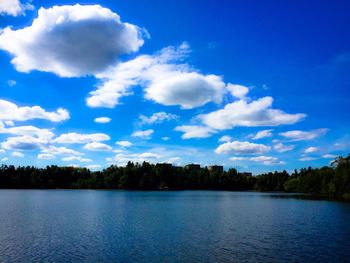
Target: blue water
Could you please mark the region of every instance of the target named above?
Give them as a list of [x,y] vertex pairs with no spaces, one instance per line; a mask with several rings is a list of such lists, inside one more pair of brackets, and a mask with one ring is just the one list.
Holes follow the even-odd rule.
[[69,190],[0,190],[0,262],[75,262],[79,261],[94,262],[266,262],[350,262],[350,203],[281,198],[276,195],[264,193],[200,191],[152,192]]

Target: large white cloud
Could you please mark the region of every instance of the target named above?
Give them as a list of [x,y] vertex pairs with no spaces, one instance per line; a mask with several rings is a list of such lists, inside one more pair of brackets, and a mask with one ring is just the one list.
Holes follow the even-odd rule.
[[85,144],[83,148],[90,151],[112,151],[112,147],[106,144],[98,142],[91,142],[89,143]]
[[214,129],[223,130],[232,128],[238,126],[252,127],[265,126],[276,126],[284,124],[293,124],[305,118],[305,114],[297,113],[299,114],[289,114],[277,109],[273,109],[272,106],[273,99],[270,97],[264,97],[249,103],[245,100],[239,100],[228,104],[222,109],[206,114],[201,115],[199,117],[204,124]]
[[146,98],[153,100],[158,103],[169,106],[174,105],[181,105],[182,108],[189,109],[200,106],[212,101],[218,103],[220,103],[223,96],[225,85],[219,76],[213,75],[202,75],[195,72],[175,73],[160,79],[155,79],[146,90]]
[[220,137],[218,141],[219,142],[229,142],[233,139],[229,136],[227,135],[223,135],[225,136]]
[[142,38],[142,30],[137,26],[127,23],[121,22],[119,15],[106,8],[96,5],[81,5],[77,4],[73,6],[66,5],[62,6],[54,6],[48,9],[42,8],[38,11],[38,17],[33,21],[32,25],[22,29],[14,30],[9,27],[4,29],[0,37],[0,48],[10,52],[14,57],[12,61],[18,71],[27,72],[33,70],[38,70],[48,72],[52,72],[60,76],[68,77],[85,75],[98,73],[115,63],[121,55],[137,51],[144,42]]
[[165,48],[155,55],[141,55],[136,58],[120,64],[105,73],[97,75],[102,81],[95,91],[91,92],[87,100],[88,107],[107,107],[111,108],[120,103],[120,99],[124,96],[132,94],[131,87],[139,85],[145,89],[145,97],[158,103],[165,105],[178,105],[183,108],[188,109],[204,105],[209,102],[219,103],[227,90],[225,85],[220,76],[212,75],[204,75],[197,72],[187,64],[183,63],[183,59],[189,51],[188,44],[182,44],[178,48],[172,47]]
[[104,124],[109,123],[111,120],[111,118],[107,117],[97,117],[99,118],[95,118],[94,121],[94,122]]
[[34,126],[22,126],[10,127],[8,128],[3,126],[2,122],[0,120],[0,135],[1,133],[5,134],[9,134],[23,136],[27,135],[28,136],[34,136],[42,138],[48,141],[49,140],[54,136],[54,134],[51,130],[47,129],[38,128]]
[[242,141],[235,141],[231,142],[227,142],[223,144],[222,144],[214,151],[218,154],[247,154],[262,154],[267,152],[272,148],[269,146],[267,146],[263,144],[259,144],[251,143],[246,141],[240,142]]
[[[219,130],[231,129],[235,127],[249,127],[272,126],[276,126],[284,124],[293,124],[303,119],[306,115],[301,113],[295,114],[290,114],[286,113],[281,110],[272,108],[273,99],[270,97],[265,97],[249,102],[244,98],[225,105],[224,108],[205,114],[198,115],[195,119],[202,123],[199,125],[183,126],[187,129],[190,129],[187,127],[200,127],[200,131],[208,131],[204,137],[199,131],[195,133],[191,138],[196,138],[196,133],[200,134],[197,138],[208,137]],[[256,139],[271,136],[271,130],[264,130],[253,137]],[[180,131],[187,132],[184,128],[176,128]]]
[[48,129],[42,129],[32,126],[26,126],[8,127],[10,128],[4,127],[3,123],[0,120],[0,134],[6,134],[17,135],[14,137],[8,137],[5,141],[1,143],[2,147],[6,149],[19,150],[32,150],[37,149],[50,142],[54,135],[52,131]]
[[292,141],[293,141],[312,140],[327,133],[328,131],[329,130],[325,128],[322,128],[313,130],[309,131],[306,131],[296,130],[284,132],[280,133],[280,135]]
[[53,122],[58,122],[66,120],[70,118],[69,113],[67,110],[60,108],[53,112],[49,112],[38,106],[29,107],[29,106],[20,107],[13,103],[5,100],[0,99],[0,120],[24,121],[34,119],[44,119],[49,120]]
[[314,153],[318,151],[319,149],[316,147],[309,147],[305,149],[304,152],[305,153]]
[[118,141],[115,143],[121,147],[129,147],[133,145],[134,144],[129,141]]
[[183,139],[200,138],[205,138],[210,137],[213,133],[217,132],[216,131],[210,128],[205,126],[193,125],[184,125],[182,126],[178,126],[174,129],[177,131],[183,132],[184,133],[182,136]]
[[278,151],[276,152],[281,152],[281,153],[293,150],[296,147],[293,145],[286,145],[282,143],[278,142],[273,145],[274,150]]
[[45,154],[50,154],[55,156],[58,155],[75,155],[79,156],[80,155],[84,155],[84,154],[75,150],[69,148],[63,147],[59,147],[51,145],[48,146],[42,149],[42,153]]
[[135,137],[146,139],[150,139],[152,135],[154,132],[154,130],[153,129],[149,129],[147,130],[142,130],[134,131],[132,135],[130,136]]
[[334,159],[338,157],[338,155],[332,154],[326,154],[322,155],[322,158],[329,159]]
[[106,134],[102,133],[84,134],[72,132],[72,133],[61,134],[61,135],[53,140],[53,142],[59,143],[72,144],[81,144],[93,142],[98,142],[103,141],[110,140],[110,137]]
[[44,139],[39,137],[27,136],[17,136],[15,137],[8,137],[5,141],[1,143],[1,145],[4,149],[15,150],[33,150],[41,148],[44,144],[48,143],[48,141]]
[[272,135],[272,130],[270,129],[266,130],[263,130],[258,132],[254,135],[252,137],[253,140],[256,140],[269,137],[272,137],[273,133]]
[[14,16],[23,15],[26,10],[33,10],[34,8],[34,6],[28,3],[23,4],[18,0],[1,0],[0,3],[0,15],[9,15]]

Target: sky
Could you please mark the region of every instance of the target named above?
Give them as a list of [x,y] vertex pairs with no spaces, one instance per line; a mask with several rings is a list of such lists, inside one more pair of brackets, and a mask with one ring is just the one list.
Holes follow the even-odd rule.
[[330,164],[335,157],[350,153],[349,97],[350,93],[350,3],[346,1],[218,1],[135,1],[52,1],[0,0],[0,160],[2,164],[45,166],[50,164],[86,167],[93,170],[100,170],[112,164],[123,165],[128,161],[160,163],[165,162],[177,165],[196,163],[204,166],[218,164],[241,171],[249,171],[255,174],[278,170],[292,171],[307,166],[320,167]]

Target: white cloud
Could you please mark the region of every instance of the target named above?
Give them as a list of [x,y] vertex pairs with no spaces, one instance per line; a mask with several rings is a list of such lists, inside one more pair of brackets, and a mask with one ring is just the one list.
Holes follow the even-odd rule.
[[311,157],[303,157],[298,160],[303,161],[310,161],[317,160],[317,158]]
[[85,166],[87,169],[92,170],[99,170],[101,167],[101,165],[97,164],[91,164],[93,165],[89,165]]
[[4,154],[6,151],[4,149],[0,149],[0,154]]
[[145,98],[164,105],[178,105],[185,109],[189,109],[203,105],[209,102],[220,103],[224,94],[227,92],[226,85],[219,76],[213,75],[204,75],[197,72],[188,65],[183,63],[183,59],[189,51],[189,46],[185,43],[176,48],[172,47],[165,48],[155,55],[141,55],[132,60],[117,65],[109,71],[102,74],[97,75],[102,81],[95,91],[91,92],[87,100],[87,105],[91,107],[107,107],[112,108],[117,105],[122,97],[132,94],[131,88],[135,86],[142,86],[145,91]]
[[53,112],[48,112],[39,106],[27,107],[29,106],[20,107],[13,103],[5,100],[0,99],[0,120],[24,121],[34,119],[45,119],[54,122],[60,122],[69,119],[69,114],[67,110],[60,108]]
[[74,144],[80,144],[92,142],[96,142],[110,140],[110,137],[106,134],[101,133],[87,134],[83,134],[72,132],[74,133],[70,133],[62,134],[58,137],[53,140],[53,141],[57,143]]
[[122,147],[129,147],[133,145],[134,144],[128,141],[117,141],[116,144]]
[[330,154],[326,154],[322,155],[322,158],[329,159],[334,159],[338,157],[338,155]]
[[10,87],[12,87],[16,85],[18,83],[14,80],[8,80],[8,82],[7,82]]
[[261,144],[258,144],[252,143],[245,141],[244,142],[238,141],[235,141],[231,142],[227,142],[223,144],[222,144],[214,151],[218,154],[223,154],[221,153],[228,154],[232,153],[235,154],[262,154],[268,152],[271,148],[272,147]]
[[149,139],[154,132],[154,130],[153,129],[149,129],[147,130],[142,130],[136,131],[130,136],[135,137],[137,137],[145,139]]
[[233,139],[229,136],[225,135],[221,137],[221,139],[220,137],[218,141],[221,142],[229,142]]
[[34,6],[28,3],[23,4],[18,0],[1,0],[0,3],[0,15],[8,15],[15,16],[22,15],[24,14],[26,10],[33,10],[34,8]]
[[94,122],[103,124],[108,123],[111,121],[111,118],[107,117],[99,117],[97,118],[96,119],[95,117]]
[[266,165],[280,164],[284,164],[284,162],[281,162],[277,159],[279,158],[268,156],[258,156],[256,157],[251,157],[250,159],[251,161],[260,162]]
[[161,104],[169,106],[174,105],[179,105],[184,109],[190,109],[201,106],[209,102],[213,101],[216,103],[220,103],[225,91],[225,85],[221,79],[221,78],[215,75],[204,75],[194,72],[185,72],[183,73],[174,73],[159,79],[155,79],[151,85],[147,88],[145,97]]
[[62,158],[62,161],[68,162],[72,161],[87,162],[92,162],[92,160],[88,158],[83,158],[80,156],[70,156]]
[[175,129],[175,131],[185,132],[184,133],[182,136],[183,139],[200,138],[205,138],[210,137],[216,131],[208,127],[203,126],[191,125],[184,125],[182,126],[177,126]]
[[7,159],[9,158],[5,157],[0,160],[3,162],[5,162],[9,160]]
[[149,124],[160,123],[166,121],[174,120],[179,118],[179,116],[174,114],[163,112],[157,112],[148,117],[144,115],[140,115],[139,118],[140,119],[142,124]]
[[51,145],[47,147],[43,149],[42,148],[42,153],[50,154],[55,155],[83,155],[83,153],[81,153],[75,150],[69,148],[63,147],[58,147]]
[[11,156],[15,157],[19,157],[20,158],[24,157],[24,154],[20,152],[13,152],[12,151]]
[[271,97],[264,97],[249,103],[245,100],[241,100],[227,104],[224,108],[207,114],[203,114],[199,116],[202,122],[209,127],[220,130],[230,129],[237,126],[251,127],[266,126],[276,126],[284,124],[293,124],[299,121],[305,117],[305,114],[288,114],[280,110],[271,108],[273,100]]
[[314,153],[318,151],[318,148],[316,147],[309,147],[303,151],[305,152],[303,153]]
[[171,139],[169,138],[171,137],[165,136],[161,138],[163,141],[167,141]]
[[106,144],[98,142],[91,142],[89,143],[85,144],[83,148],[90,151],[112,151],[112,147]]
[[1,122],[0,120],[0,133],[17,135],[26,136],[34,136],[42,138],[46,141],[50,140],[54,135],[54,134],[51,130],[38,128],[34,126],[19,126],[7,128],[5,128]]
[[274,150],[276,150],[278,152],[285,152],[293,150],[296,147],[293,145],[285,145],[281,143],[277,143],[273,145]]
[[150,159],[157,158],[155,159],[162,157],[158,154],[157,154],[149,152],[146,152],[139,154],[140,159],[141,158]]
[[60,76],[67,77],[87,75],[97,73],[116,63],[118,59],[121,55],[137,51],[144,42],[142,38],[142,30],[137,26],[127,23],[122,23],[119,16],[108,9],[97,5],[81,5],[77,4],[73,6],[66,5],[58,6],[54,6],[48,9],[42,8],[38,11],[38,17],[33,21],[32,25],[22,29],[12,30],[9,26],[3,30],[0,36],[0,48],[10,52],[14,57],[11,62],[13,63],[18,71],[27,72],[34,70],[38,70],[48,72],[52,72]]
[[55,156],[53,154],[45,153],[41,153],[39,154],[38,154],[37,158],[41,160],[50,160],[55,159]]
[[1,145],[4,149],[15,150],[33,150],[38,149],[48,142],[45,138],[36,137],[30,136],[17,136],[15,137],[8,137],[5,141],[1,143]]
[[236,161],[244,161],[249,160],[250,157],[243,157],[239,156],[235,156],[228,159],[231,159],[229,160]]
[[235,84],[230,84],[230,82],[227,86],[227,88],[233,96],[238,98],[241,99],[246,98],[244,97],[248,94],[249,90],[250,89],[244,86]]
[[327,133],[328,131],[328,129],[322,128],[320,129],[318,129],[310,131],[305,131],[297,130],[289,131],[281,133],[279,134],[282,136],[293,141],[311,140],[323,135]]
[[271,129],[269,130],[263,130],[256,133],[252,138],[254,140],[262,139],[263,138],[272,137],[272,131]]
[[269,156],[259,156],[255,157],[231,157],[230,160],[235,161],[250,161],[257,162],[261,163],[265,165],[272,165],[285,164],[285,162],[283,161],[279,161],[279,159],[275,157]]

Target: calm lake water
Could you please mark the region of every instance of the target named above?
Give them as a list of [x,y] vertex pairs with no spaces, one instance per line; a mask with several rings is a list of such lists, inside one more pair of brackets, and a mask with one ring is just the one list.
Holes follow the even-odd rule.
[[172,192],[152,192],[69,190],[0,190],[0,262],[75,262],[80,261],[99,262],[279,262],[350,262],[350,203],[326,201],[304,200],[290,198],[281,198],[274,194],[247,192],[186,191]]

